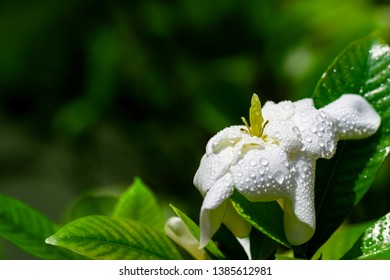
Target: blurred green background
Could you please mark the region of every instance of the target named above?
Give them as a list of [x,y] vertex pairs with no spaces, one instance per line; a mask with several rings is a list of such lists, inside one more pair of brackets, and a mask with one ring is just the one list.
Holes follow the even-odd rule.
[[[340,51],[352,41],[379,30],[386,41],[390,43],[390,1],[370,0],[286,0],[282,1],[260,0],[237,1],[231,0],[210,0],[72,1],[18,1],[2,0],[0,8],[0,193],[10,195],[29,204],[56,221],[61,222],[69,203],[82,193],[103,188],[120,189],[132,183],[134,176],[139,176],[156,193],[165,208],[171,202],[196,219],[203,199],[191,183],[209,138],[223,127],[241,123],[240,116],[247,116],[251,94],[256,92],[263,102],[270,99],[276,101],[309,97],[322,73]],[[387,160],[373,187],[350,217],[350,222],[363,221],[380,217],[389,211],[389,160]],[[0,258],[29,258],[2,240]]]

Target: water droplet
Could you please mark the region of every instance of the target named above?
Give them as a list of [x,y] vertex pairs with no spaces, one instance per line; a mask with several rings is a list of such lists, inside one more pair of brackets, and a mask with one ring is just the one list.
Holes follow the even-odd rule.
[[242,175],[242,172],[237,172],[237,176],[240,177],[242,177],[243,173]]
[[316,133],[317,130],[315,126],[310,126],[310,128],[309,128],[312,133]]
[[250,178],[248,177],[246,177],[245,180],[248,184],[250,182]]
[[281,171],[277,171],[274,175],[274,179],[280,184],[282,184],[284,181],[284,176],[282,172]]
[[260,175],[264,175],[265,171],[264,168],[260,167],[259,169],[258,167],[258,172]]
[[319,145],[322,149],[325,145],[324,141],[320,139],[318,142]]
[[300,131],[298,127],[297,126],[293,126],[292,129],[293,132],[297,135],[301,134],[300,133]]
[[251,171],[249,174],[250,177],[255,178],[256,176],[255,172]]
[[266,166],[269,164],[268,160],[266,158],[262,158],[260,161],[261,165]]
[[323,122],[324,120],[324,119],[321,115],[317,115],[317,117],[316,117],[318,121]]
[[284,166],[288,168],[289,167],[289,163],[286,159],[285,161],[283,161]]
[[311,143],[312,142],[312,138],[310,136],[306,136],[305,139],[308,143]]
[[327,144],[328,149],[331,151],[333,150],[335,146],[334,145],[333,141],[328,141]]
[[319,124],[318,123],[317,128],[319,131],[324,132],[325,129],[324,126],[325,125]]
[[251,159],[250,158],[249,165],[253,167],[256,166],[257,163],[255,159]]

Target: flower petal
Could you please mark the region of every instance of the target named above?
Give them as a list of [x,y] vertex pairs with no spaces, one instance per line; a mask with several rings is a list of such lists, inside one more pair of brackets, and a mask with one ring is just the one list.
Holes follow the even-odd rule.
[[218,153],[222,150],[228,147],[232,147],[239,141],[243,138],[250,137],[250,134],[243,132],[247,130],[245,126],[231,126],[229,127],[224,129],[219,132],[209,140],[206,146],[206,154]]
[[316,109],[313,107],[309,109],[298,111],[292,119],[295,125],[292,129],[294,130],[301,142],[300,153],[307,154],[315,158],[330,158],[334,155],[338,138],[336,133],[335,120],[331,115]]
[[314,195],[315,164],[315,160],[304,156],[298,156],[293,163],[293,179],[295,180],[296,186],[292,195],[288,198],[284,199],[284,221],[286,237],[289,242],[293,245],[299,245],[305,243],[313,236],[315,229],[315,218]]
[[208,155],[207,154],[202,157],[200,165],[194,177],[194,184],[204,196],[209,189],[222,177],[229,171],[231,163],[235,154],[232,147],[227,147],[223,150],[217,154],[212,153]]
[[268,144],[263,147],[259,146],[255,149],[248,150],[243,156],[238,162],[237,164],[231,167],[231,171],[236,189],[246,197],[249,201],[270,201],[290,195],[292,186],[290,180],[290,172],[288,168],[289,164],[288,159],[286,154],[280,146],[273,144]]
[[381,119],[377,112],[365,98],[359,95],[353,94],[343,94],[340,98],[324,107],[322,110],[333,116],[337,121],[338,126],[337,127],[340,139],[361,139],[370,136],[376,132],[380,125]]
[[223,221],[223,222],[230,231],[238,238],[243,238],[248,237],[251,230],[251,225],[239,215],[233,206],[230,200],[229,200],[227,204],[225,215]]
[[232,178],[230,173],[227,174],[215,182],[215,183],[209,190],[206,194],[202,206],[200,216],[200,228],[201,232],[200,241],[200,248],[204,247],[219,228],[224,218],[228,202],[227,200],[232,194],[234,189],[233,182]]

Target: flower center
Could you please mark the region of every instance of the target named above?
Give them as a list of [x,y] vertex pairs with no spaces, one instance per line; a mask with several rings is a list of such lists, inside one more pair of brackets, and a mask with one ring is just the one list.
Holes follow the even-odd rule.
[[251,106],[249,112],[249,116],[250,126],[244,117],[241,118],[248,130],[251,135],[256,136],[263,139],[264,141],[268,141],[268,136],[264,134],[263,134],[265,126],[268,124],[268,120],[264,122],[264,119],[262,115],[261,107],[261,103],[259,97],[255,94],[254,93],[251,99]]

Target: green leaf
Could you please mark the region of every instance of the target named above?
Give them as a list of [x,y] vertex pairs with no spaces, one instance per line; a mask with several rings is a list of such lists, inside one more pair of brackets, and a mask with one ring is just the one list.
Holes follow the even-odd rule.
[[[198,225],[194,222],[191,219],[178,209],[172,205],[170,205],[171,207],[177,215],[184,223],[193,236],[199,241],[200,239],[200,230]],[[223,253],[219,250],[215,243],[211,240],[207,245],[205,248],[208,252],[216,258],[219,259],[225,259],[225,257]]]
[[240,215],[254,227],[267,236],[273,240],[289,248],[293,248],[298,251],[300,251],[300,247],[295,247],[289,244],[285,236],[284,228],[283,215],[283,211],[276,201],[268,202],[250,202],[243,196],[236,191],[235,191],[231,197],[232,202],[234,207]]
[[63,247],[93,259],[117,260],[124,259],[156,260],[175,259],[182,259],[174,244],[165,235],[146,225],[140,222],[123,218],[116,217],[100,216],[90,216],[78,219],[66,225],[45,241],[49,244]]
[[275,253],[278,243],[273,240],[266,235],[261,232],[257,230],[252,230],[250,234],[250,245],[251,255],[253,260],[260,260],[269,259],[271,255]]
[[317,228],[314,236],[306,245],[307,256],[312,256],[318,249],[342,223],[353,208],[367,191],[390,150],[390,48],[380,39],[373,35],[352,44],[344,50],[328,68],[320,80],[314,92],[313,98],[317,107],[321,107],[333,101],[345,93],[355,93],[365,97],[372,105],[381,117],[381,127],[375,135],[364,140],[344,141],[339,142],[336,155],[330,160],[317,160],[317,167],[315,189],[315,197],[317,221]]
[[305,260],[300,258],[295,258],[292,256],[285,255],[281,254],[275,254],[275,259],[278,260]]
[[112,214],[114,207],[118,201],[118,197],[112,194],[87,193],[81,196],[72,204],[70,208],[67,212],[67,216],[66,220],[71,221],[83,217],[93,215],[106,215],[108,216]]
[[344,255],[342,259],[385,259],[390,260],[390,212],[384,216],[380,219],[373,225],[366,230],[361,236],[351,249]]
[[313,257],[312,259],[317,259],[321,258],[323,260],[337,260],[341,258],[353,245],[367,228],[373,224],[373,222],[369,222],[365,223],[349,225],[343,225],[328,239],[326,243],[323,244]]
[[73,253],[45,244],[45,239],[49,236],[53,234],[58,230],[58,226],[36,210],[17,200],[0,194],[0,236],[8,240],[28,253],[39,258],[46,259],[73,259],[78,258]]
[[135,178],[134,182],[121,196],[117,204],[114,209],[113,214],[114,217],[121,217],[140,221],[158,230],[163,231],[165,223],[165,219],[162,211],[158,205],[157,200],[152,192],[139,178]]

